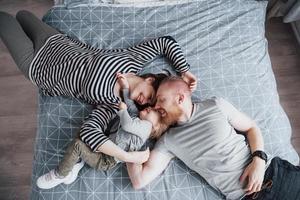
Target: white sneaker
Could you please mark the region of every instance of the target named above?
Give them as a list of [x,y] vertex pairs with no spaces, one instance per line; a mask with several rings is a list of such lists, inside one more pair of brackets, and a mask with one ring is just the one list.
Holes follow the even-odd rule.
[[64,184],[68,184],[66,185],[73,183],[77,178],[79,172],[82,168],[84,166],[85,162],[83,160],[80,162],[75,164],[72,170],[69,174],[70,175],[67,179],[67,180],[64,181]]
[[60,184],[65,182],[67,180],[73,175],[70,172],[66,177],[62,177],[62,178],[57,175],[56,176],[55,169],[54,169],[49,172],[41,176],[37,179],[37,186],[42,189],[50,189]]

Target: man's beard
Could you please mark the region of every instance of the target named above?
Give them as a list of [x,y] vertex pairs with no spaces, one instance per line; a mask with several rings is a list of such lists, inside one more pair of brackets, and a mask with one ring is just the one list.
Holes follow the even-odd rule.
[[169,110],[170,111],[166,112],[166,116],[162,117],[162,120],[164,124],[169,125],[167,126],[173,125],[178,122],[179,119],[183,112],[180,108],[180,107],[176,105],[172,105]]

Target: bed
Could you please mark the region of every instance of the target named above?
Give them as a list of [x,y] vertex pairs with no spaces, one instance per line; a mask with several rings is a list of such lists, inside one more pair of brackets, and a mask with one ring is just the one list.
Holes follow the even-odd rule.
[[[170,35],[176,39],[181,46],[193,73],[199,78],[198,85],[192,99],[203,99],[215,96],[223,97],[254,119],[258,124],[262,131],[265,142],[265,148],[269,157],[278,156],[288,160],[294,164],[298,164],[299,160],[298,155],[290,143],[291,133],[291,128],[288,118],[280,105],[274,77],[267,49],[267,41],[265,37],[265,14],[266,2],[250,0],[204,0],[162,1],[154,3],[138,3],[112,4],[93,1],[68,1],[54,6],[43,16],[43,21],[64,33],[99,48],[125,48],[149,39],[165,35]],[[224,199],[223,195],[209,186],[202,177],[189,169],[178,159],[173,159],[164,173],[143,189],[135,191],[132,187],[124,164],[118,164],[114,169],[104,172],[98,172],[86,166],[80,171],[78,179],[71,185],[62,184],[50,190],[42,190],[36,187],[36,178],[57,166],[69,143],[75,136],[80,126],[92,109],[92,106],[74,98],[60,97],[48,97],[39,93],[38,122],[33,165],[31,199],[69,199],[99,199],[103,200],[120,199],[129,200],[138,199],[164,200],[175,199],[198,199],[211,200]],[[141,73],[150,72],[156,73],[163,69],[173,70],[167,59],[161,57],[148,64]]]

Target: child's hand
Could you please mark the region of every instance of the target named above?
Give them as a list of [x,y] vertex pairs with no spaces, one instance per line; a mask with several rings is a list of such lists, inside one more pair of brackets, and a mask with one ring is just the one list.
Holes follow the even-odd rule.
[[126,161],[124,162],[129,162],[138,164],[142,164],[148,160],[150,155],[150,151],[148,147],[145,151],[138,151],[128,152],[128,156]]
[[119,109],[122,110],[123,110],[127,109],[127,105],[123,102],[122,101],[119,105]]
[[116,73],[117,79],[117,80],[119,84],[122,89],[127,89],[129,88],[129,84],[126,77],[122,74],[119,72]]

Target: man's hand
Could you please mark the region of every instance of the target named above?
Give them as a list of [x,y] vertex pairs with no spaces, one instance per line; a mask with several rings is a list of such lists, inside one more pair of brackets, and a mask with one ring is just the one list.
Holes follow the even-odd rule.
[[121,73],[119,72],[116,73],[117,80],[119,84],[122,89],[127,89],[129,88],[129,84],[126,77]]
[[265,171],[265,161],[258,157],[254,157],[252,161],[247,167],[244,171],[244,172],[240,178],[240,182],[244,182],[247,177],[248,183],[245,189],[244,190],[246,191],[246,195],[249,195],[255,192],[259,192],[261,189],[264,177]]
[[181,76],[185,82],[189,85],[190,90],[193,92],[195,89],[196,91],[197,84],[197,80],[196,76],[195,76],[189,71],[182,73]]

